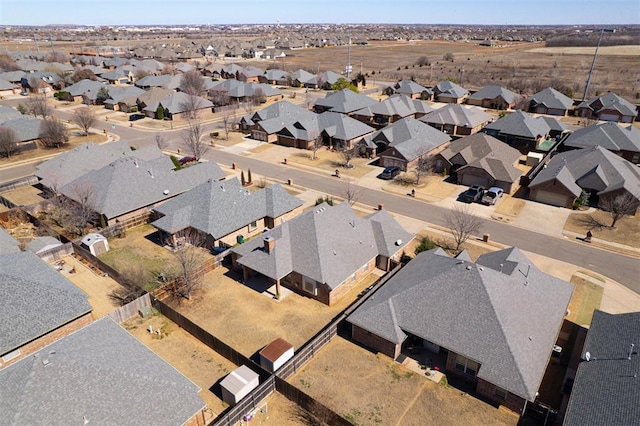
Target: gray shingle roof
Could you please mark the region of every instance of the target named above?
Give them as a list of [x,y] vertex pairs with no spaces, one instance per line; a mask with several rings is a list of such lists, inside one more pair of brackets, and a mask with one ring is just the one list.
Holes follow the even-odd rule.
[[105,100],[105,104],[115,104],[124,100],[125,99],[130,98],[134,101],[131,103],[135,103],[135,99],[146,92],[142,89],[134,86],[114,86],[109,88],[109,99]]
[[607,123],[597,124],[574,131],[564,142],[564,146],[575,148],[586,148],[596,146],[600,146],[614,152],[623,150],[634,152],[640,152],[640,131],[636,127],[632,125],[625,127],[613,122],[605,122]]
[[595,189],[600,196],[612,191],[623,188],[640,200],[640,169],[630,162],[599,146],[566,152],[555,155],[547,166],[532,181],[529,186],[531,188],[556,179],[577,197],[581,192],[581,188]]
[[376,115],[389,117],[394,116],[398,116],[402,118],[415,115],[417,113],[426,114],[431,112],[434,110],[423,102],[419,100],[412,99],[408,96],[401,94],[395,94],[386,99],[371,106],[355,111],[353,115],[359,115],[369,117]]
[[[325,283],[333,290],[366,263],[380,254],[391,249],[397,240],[403,241],[395,247],[395,252],[403,248],[413,237],[401,228],[393,219],[382,214],[364,218],[355,215],[348,203],[344,202],[337,206],[331,207],[326,204],[322,204],[303,214],[294,218],[263,234],[263,237],[274,237],[276,246],[269,255],[263,249],[263,239],[259,238],[254,239],[233,249],[240,257],[237,262],[272,278],[279,279],[294,271],[321,283]],[[376,234],[382,231],[382,236]]]
[[16,119],[23,117],[23,115],[16,109],[15,108],[3,105],[0,105],[0,124],[4,123],[6,121]]
[[375,100],[365,95],[354,92],[348,89],[344,89],[339,91],[327,94],[325,98],[317,100],[314,105],[323,107],[332,111],[345,114],[351,113],[358,110],[376,104]]
[[166,98],[148,105],[144,110],[155,112],[161,104],[167,112],[174,114],[178,114],[186,111],[189,106],[192,105],[196,106],[196,109],[208,109],[213,107],[213,103],[206,99],[196,96],[196,100],[193,104],[191,101],[189,95],[183,92],[177,92],[171,94]]
[[407,95],[409,96],[424,93],[422,92],[432,93],[431,90],[426,88],[411,80],[402,80],[398,82],[393,86],[395,93]]
[[375,129],[353,118],[334,112],[328,111],[318,115],[318,125],[320,130],[328,134],[330,137],[342,140],[350,140],[367,135],[375,131]]
[[20,252],[20,246],[19,242],[15,239],[0,226],[0,255],[10,253]]
[[426,123],[439,124],[449,124],[464,127],[473,128],[491,121],[493,117],[482,109],[477,107],[464,107],[458,104],[448,104],[418,119]]
[[548,135],[551,129],[545,120],[539,117],[536,118],[519,110],[518,110],[499,119],[494,122],[487,125],[483,129],[496,130],[501,134],[517,136],[529,138],[536,138],[540,136]]
[[36,166],[35,175],[41,179],[43,185],[50,188],[59,188],[93,170],[97,170],[120,158],[133,157],[145,160],[163,157],[163,153],[156,146],[150,146],[132,151],[128,142],[121,140],[120,141],[102,144],[87,143],[67,152],[61,154]]
[[450,136],[434,128],[423,122],[410,117],[406,117],[380,130],[371,137],[374,142],[387,142],[389,146],[395,148],[408,162],[438,147],[451,140]]
[[[563,424],[567,426],[598,425],[640,425],[640,383],[638,375],[640,371],[639,339],[640,333],[640,312],[614,315],[595,310],[582,352],[582,362],[579,364]],[[589,355],[589,361],[585,360],[587,351]],[[631,352],[631,343],[635,345]]]
[[566,110],[570,108],[573,104],[573,100],[565,95],[550,87],[549,87],[533,95],[530,100],[534,107],[537,105],[543,105],[549,109],[553,109]]
[[295,71],[291,74],[292,79],[298,81],[303,84],[309,84],[313,85],[317,84],[317,80],[316,76],[304,70],[300,69]]
[[20,118],[4,121],[0,126],[12,129],[14,131],[18,141],[21,142],[31,141],[39,138],[39,129],[43,120],[41,118],[26,116],[21,116]]
[[[349,317],[348,321],[394,343],[400,343],[411,333],[481,363],[478,377],[529,400],[534,400],[544,374],[573,290],[573,285],[557,279],[540,271],[525,258],[526,263],[518,263],[512,274],[501,272],[483,264],[482,255],[476,264],[460,259],[449,258],[443,251],[432,250],[420,254],[400,271]],[[508,257],[516,248],[500,251],[503,257]]]
[[276,218],[302,205],[301,200],[288,194],[281,185],[277,184],[255,192],[251,192],[243,188],[238,178],[218,182],[209,180],[153,209],[165,216],[152,223],[155,227],[171,233],[177,232],[190,227],[211,235],[217,240],[254,222],[265,217]]
[[469,93],[468,90],[456,84],[449,80],[444,80],[433,87],[433,91],[436,96],[444,95],[445,96],[455,98],[460,98]]
[[94,99],[101,88],[106,87],[108,90],[111,86],[98,81],[95,81],[87,79],[83,79],[74,84],[63,89],[64,91],[68,92],[73,96],[80,96],[85,95],[90,93],[93,95],[89,97]]
[[[575,108],[581,108],[585,107],[590,109],[597,113],[602,109],[614,109],[620,112],[622,115],[635,117],[637,113],[636,107],[625,99],[614,93],[609,92],[605,94],[583,102]],[[599,102],[602,106],[598,106]]]
[[2,254],[0,258],[0,318],[3,330],[0,334],[0,355],[7,353],[91,311],[91,307],[87,301],[87,295],[30,251]]
[[36,254],[40,253],[38,252],[49,250],[63,244],[60,241],[54,237],[50,236],[41,236],[32,240],[26,245],[26,249]]
[[226,176],[215,162],[202,162],[174,172],[174,165],[168,156],[164,156],[148,161],[142,160],[132,157],[121,158],[99,169],[90,171],[65,185],[60,188],[61,193],[74,200],[79,200],[88,190],[90,197],[90,203],[96,212],[103,214],[108,218],[113,218],[176,196],[210,179],[219,180]]
[[198,394],[199,388],[109,318],[105,317],[80,330],[13,364],[0,371],[0,411],[6,424],[82,424],[85,419],[92,424],[115,425],[138,425],[142,424],[173,425],[183,424],[206,406]]
[[468,97],[468,99],[476,100],[493,99],[498,97],[502,97],[506,102],[511,103],[516,102],[520,97],[519,95],[503,87],[499,86],[486,86],[476,92]]

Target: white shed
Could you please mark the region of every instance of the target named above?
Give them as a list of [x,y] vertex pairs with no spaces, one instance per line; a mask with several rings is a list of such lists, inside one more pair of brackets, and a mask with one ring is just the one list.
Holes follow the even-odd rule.
[[236,404],[244,397],[259,385],[259,375],[248,367],[244,365],[229,373],[221,382],[221,387],[223,400],[231,406]]
[[282,338],[278,338],[266,346],[259,352],[260,358],[260,363],[262,367],[271,372],[274,372],[290,359],[294,356],[294,347]]
[[100,234],[96,233],[90,233],[83,238],[80,245],[87,249],[95,256],[99,256],[99,255],[109,251],[109,246],[107,238]]

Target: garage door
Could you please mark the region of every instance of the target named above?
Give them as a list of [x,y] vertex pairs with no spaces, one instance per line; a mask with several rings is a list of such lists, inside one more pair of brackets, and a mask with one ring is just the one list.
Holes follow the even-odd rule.
[[484,186],[486,189],[488,186],[488,180],[485,178],[478,176],[468,174],[464,174],[462,177],[461,183],[464,185],[472,186],[473,185],[477,185]]
[[564,207],[567,203],[568,198],[565,194],[560,194],[547,191],[538,191],[535,196],[535,201],[556,206]]
[[619,116],[615,114],[606,114],[604,113],[599,116],[600,120],[607,121],[617,122],[619,120]]

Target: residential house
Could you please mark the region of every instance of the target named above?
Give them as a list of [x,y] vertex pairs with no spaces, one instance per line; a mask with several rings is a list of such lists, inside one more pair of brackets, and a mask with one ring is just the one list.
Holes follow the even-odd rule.
[[[129,425],[150,424],[177,424],[189,426],[201,426],[206,424],[204,412],[206,405],[197,393],[201,390],[187,378],[148,348],[109,317],[105,317],[67,336],[56,341],[0,371],[0,408],[4,422],[11,424],[39,424],[45,419],[47,424],[65,424],[84,423]],[[48,312],[52,309],[44,303],[38,313]],[[61,274],[45,265],[55,275]],[[153,401],[153,409],[149,409],[149,402]]]
[[39,132],[43,119],[36,117],[26,116],[22,116],[19,118],[5,121],[0,124],[0,128],[7,128],[13,130],[16,137],[17,148],[22,151],[30,149],[35,149],[37,140],[41,137]]
[[295,71],[291,74],[292,84],[293,87],[304,87],[308,88],[317,89],[318,87],[318,81],[316,76],[302,69],[300,69]]
[[576,149],[587,148],[598,146],[605,148],[610,151],[635,164],[640,164],[640,131],[632,125],[625,127],[613,122],[607,122],[579,129],[573,132],[563,143],[563,148],[568,149]]
[[269,125],[267,129],[261,129],[257,127],[258,123],[266,120],[275,119],[284,125],[290,122],[294,122],[302,118],[308,119],[314,116],[311,112],[299,106],[286,101],[279,101],[257,111],[251,115],[244,116],[239,121],[239,126],[241,130],[247,131],[251,131],[251,138],[268,142],[274,142],[278,139],[275,133],[278,130],[272,130],[276,125]]
[[37,72],[25,73],[21,79],[21,84],[22,88],[25,92],[28,91],[35,93],[49,93],[58,90],[64,86],[64,82],[62,78],[55,73],[44,71],[35,71]]
[[392,124],[365,138],[364,143],[370,147],[376,146],[379,157],[379,165],[383,167],[398,167],[403,171],[407,171],[415,167],[420,159],[434,155],[447,147],[450,140],[450,136],[414,118],[407,117]]
[[516,167],[521,156],[520,152],[495,138],[483,133],[476,134],[452,141],[449,146],[434,156],[434,170],[439,173],[449,171],[459,185],[480,185],[486,188],[494,186],[502,188],[505,193],[512,193],[523,172]]
[[529,112],[534,113],[561,116],[566,116],[573,105],[573,100],[565,95],[554,89],[549,87],[533,95],[528,101],[528,108]]
[[600,120],[627,123],[632,123],[635,119],[638,113],[636,107],[625,99],[613,93],[609,92],[605,94],[583,102],[576,106],[576,112],[579,117],[583,117],[592,118]]
[[551,129],[546,121],[541,117],[533,117],[533,116],[518,110],[503,117],[485,126],[482,131],[502,141],[524,153],[535,150],[549,138]]
[[258,83],[260,77],[264,75],[265,71],[260,68],[252,66],[246,66],[237,72],[236,77],[237,80],[248,83]]
[[262,234],[262,238],[255,238],[232,249],[233,267],[242,269],[245,281],[254,275],[261,275],[276,284],[278,291],[280,284],[328,305],[333,305],[362,279],[376,269],[388,270],[398,263],[407,245],[413,238],[384,210],[380,210],[366,217],[357,216],[346,201],[334,207],[324,203]]
[[[30,251],[22,251],[12,244],[3,248],[0,255],[0,319],[3,331],[0,335],[0,369],[46,346],[62,336],[69,334],[92,322],[91,309],[87,295],[62,275]],[[3,397],[0,401],[0,405],[7,399]],[[0,234],[4,234],[6,239],[7,234],[0,230]]]
[[17,109],[9,106],[1,105],[0,106],[0,124],[10,120],[19,119],[24,117],[24,115],[20,113]]
[[401,80],[392,86],[393,93],[407,96],[413,99],[432,100],[433,93],[430,89],[426,88],[411,80]]
[[426,103],[403,94],[395,94],[380,102],[353,112],[351,116],[356,119],[372,126],[383,127],[406,117],[419,118],[433,111]]
[[562,207],[571,208],[583,190],[590,194],[590,203],[602,207],[604,201],[620,195],[629,194],[636,200],[640,202],[640,171],[636,165],[599,146],[569,151],[558,154],[536,175],[529,185],[531,200]]
[[109,84],[122,85],[127,85],[132,83],[135,79],[132,67],[126,66],[128,67],[122,67],[111,70],[100,75],[100,78],[107,81]]
[[153,118],[159,119],[158,112],[162,108],[164,119],[177,120],[186,118],[184,112],[188,112],[193,108],[203,117],[213,117],[213,102],[198,96],[194,99],[183,92],[176,92],[161,100],[148,105],[143,110],[146,116]]
[[163,241],[169,241],[174,246],[178,245],[180,238],[195,232],[207,248],[219,247],[226,248],[280,224],[300,213],[302,204],[301,200],[288,194],[284,188],[277,184],[252,192],[243,187],[237,178],[223,181],[209,180],[160,205],[153,210],[162,216],[151,224],[163,234]]
[[275,85],[279,85],[284,86],[289,85],[290,74],[285,71],[277,69],[269,69],[265,71],[263,75],[258,78],[260,83]]
[[463,103],[465,99],[469,96],[468,90],[456,84],[449,80],[444,80],[432,88],[434,98],[437,102],[452,103]]
[[559,141],[562,137],[568,130],[567,126],[558,119],[557,118],[544,115],[541,115],[537,118],[546,122],[550,129],[549,136],[552,140]]
[[640,384],[637,379],[640,368],[640,361],[638,337],[640,333],[640,312],[613,314],[595,310],[585,341],[581,358],[573,384],[563,426],[600,425],[628,425],[640,423]]
[[320,87],[325,90],[332,90],[333,85],[337,83],[338,80],[345,77],[339,74],[329,70],[319,73],[316,78]]
[[145,93],[143,89],[133,86],[111,86],[109,89],[109,98],[104,101],[105,108],[117,111],[123,109],[125,112],[131,109],[132,106],[137,105],[136,103],[137,97]]
[[357,111],[367,107],[372,106],[377,103],[374,99],[362,94],[354,92],[349,89],[344,89],[339,91],[328,93],[325,98],[317,100],[314,104],[314,108],[315,112],[320,113],[327,111],[337,112],[343,114],[350,115]]
[[486,86],[469,96],[466,100],[466,104],[499,110],[505,110],[514,108],[516,104],[520,99],[520,95],[500,86]]
[[[152,87],[136,97],[135,101],[129,98],[122,99],[119,105],[120,110],[126,112],[134,112],[143,111],[146,107],[155,103],[159,103],[160,101],[169,97],[173,92],[172,90],[159,87]],[[134,110],[134,105],[136,106],[135,111]]]
[[98,94],[102,88],[110,88],[110,86],[102,82],[87,79],[83,79],[72,85],[65,88],[64,91],[69,93],[72,99],[63,99],[66,100],[70,100],[76,102],[81,101],[87,104],[95,104],[96,99]]
[[323,142],[323,144],[335,149],[345,150],[351,150],[360,139],[373,133],[375,129],[353,118],[334,112],[328,111],[318,115],[318,124]]
[[458,104],[451,104],[433,111],[418,119],[453,137],[459,137],[471,135],[481,130],[484,126],[493,121],[493,116],[487,113],[483,109],[476,107],[465,107]]
[[181,75],[149,75],[138,80],[133,84],[138,87],[147,90],[151,88],[158,87],[167,89],[174,90],[178,89],[180,85],[182,77]]
[[240,72],[242,71],[243,67],[237,64],[233,63],[225,65],[221,67],[221,76],[226,79],[235,79]]
[[267,84],[259,83],[246,83],[239,80],[231,79],[217,82],[213,82],[209,85],[208,90],[213,99],[220,99],[225,98],[237,102],[258,101],[263,102],[282,100],[284,96],[280,90],[274,88]]
[[285,52],[279,49],[273,48],[269,48],[264,50],[261,56],[261,59],[269,60],[270,59],[281,59],[286,57],[286,56]]
[[535,400],[560,331],[573,290],[573,285],[542,272],[516,247],[481,255],[475,264],[466,256],[450,257],[440,248],[421,253],[398,272],[346,319],[352,326],[352,339],[397,360],[409,341],[417,341],[435,355],[446,356],[446,374],[470,383],[480,396],[517,412],[522,412],[528,401]]

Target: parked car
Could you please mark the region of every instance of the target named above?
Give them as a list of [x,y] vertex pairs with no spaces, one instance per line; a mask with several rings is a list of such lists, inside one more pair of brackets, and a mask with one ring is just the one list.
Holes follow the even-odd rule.
[[482,198],[486,189],[483,186],[473,185],[463,193],[460,197],[461,201],[469,203],[475,202],[479,202]]
[[490,187],[484,194],[482,198],[482,203],[489,205],[494,205],[502,196],[504,191],[500,188],[496,187]]
[[129,121],[136,121],[145,118],[145,115],[143,114],[131,114],[129,117]]
[[390,180],[397,176],[400,172],[399,168],[395,166],[390,166],[392,167],[386,167],[383,171],[382,173],[377,176],[380,179],[386,180]]
[[178,160],[180,165],[184,165],[191,162],[195,162],[196,161],[196,157],[192,156],[186,156],[182,157]]

